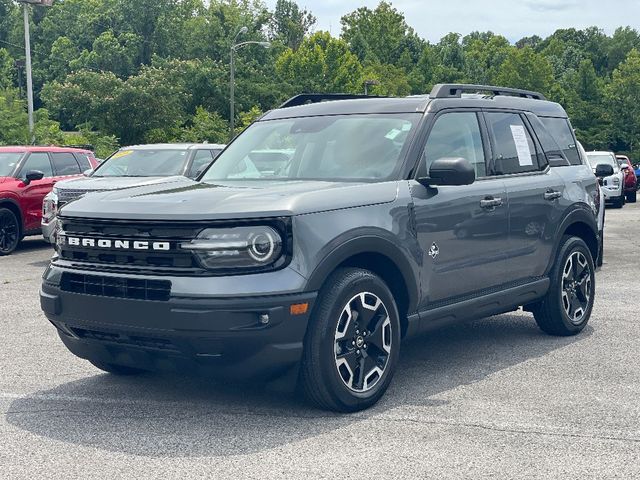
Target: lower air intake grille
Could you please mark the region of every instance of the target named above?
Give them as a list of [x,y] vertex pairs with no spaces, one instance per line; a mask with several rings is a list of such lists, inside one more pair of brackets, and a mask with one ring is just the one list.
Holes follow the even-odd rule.
[[171,287],[171,282],[164,280],[154,280],[123,278],[106,276],[80,274],[65,272],[62,276],[61,287],[63,291],[99,296],[130,299],[158,301],[168,301],[170,297]]

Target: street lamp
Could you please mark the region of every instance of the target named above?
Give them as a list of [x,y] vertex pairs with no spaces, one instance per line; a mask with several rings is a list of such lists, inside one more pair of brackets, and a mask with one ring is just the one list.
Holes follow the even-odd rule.
[[233,140],[235,133],[235,52],[239,49],[245,46],[254,44],[259,45],[265,48],[269,48],[272,44],[269,42],[255,41],[250,41],[238,42],[238,37],[248,32],[248,28],[244,25],[238,32],[234,38],[232,44],[230,51],[230,140]]
[[35,145],[34,120],[33,89],[31,56],[30,37],[29,14],[29,4],[43,6],[52,6],[53,0],[16,0],[23,5],[25,42],[26,72],[28,115],[28,120],[30,143]]

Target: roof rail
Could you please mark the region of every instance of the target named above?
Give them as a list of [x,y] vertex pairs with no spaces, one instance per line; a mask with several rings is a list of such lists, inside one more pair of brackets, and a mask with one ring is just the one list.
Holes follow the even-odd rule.
[[326,101],[345,100],[358,99],[385,98],[379,96],[354,94],[336,93],[318,93],[316,94],[300,94],[291,98],[282,104],[279,108],[288,108],[307,104],[324,102]]
[[460,98],[463,92],[476,92],[481,91],[490,92],[494,95],[508,95],[539,100],[547,100],[543,94],[537,92],[520,89],[483,85],[461,84],[435,84],[430,94],[430,98]]

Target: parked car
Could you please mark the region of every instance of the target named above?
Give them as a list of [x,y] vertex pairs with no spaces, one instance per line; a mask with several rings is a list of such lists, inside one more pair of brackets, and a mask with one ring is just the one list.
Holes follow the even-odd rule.
[[615,208],[622,208],[625,202],[624,183],[624,173],[617,161],[613,152],[602,151],[587,152],[587,158],[595,173],[598,165],[610,165],[613,169],[613,174],[603,179],[602,187],[602,191],[605,197],[605,201],[612,204]]
[[[595,295],[595,261],[598,255],[597,182],[590,167],[582,163],[565,109],[534,92],[494,86],[436,85],[429,96],[402,98],[349,98],[333,95],[301,95],[264,115],[236,138],[196,182],[185,177],[172,183],[90,194],[61,209],[57,252],[43,276],[40,305],[68,350],[112,374],[130,374],[173,366],[262,383],[279,376],[300,380],[302,390],[319,407],[345,412],[369,408],[384,394],[398,365],[402,340],[448,322],[508,312],[521,306],[532,312],[541,330],[553,335],[577,335],[589,321]],[[251,161],[251,154],[283,146],[295,150],[286,164],[266,162],[263,170]],[[467,218],[473,231],[483,216],[482,237],[453,233]],[[548,168],[553,155],[563,166]],[[558,149],[558,138],[572,138]]]
[[40,234],[42,205],[44,197],[50,192],[56,182],[66,179],[81,176],[82,171],[95,167],[97,163],[91,151],[71,148],[23,146],[0,147],[0,255],[7,255],[13,252],[23,237]]
[[126,147],[120,149],[110,157],[96,166],[95,170],[86,171],[84,178],[77,178],[58,183],[42,202],[42,236],[50,243],[55,243],[56,214],[63,205],[93,191],[115,190],[135,186],[166,182],[168,177],[183,175],[195,179],[218,155],[226,145],[214,144],[152,144]]
[[635,203],[637,198],[636,192],[638,183],[633,165],[628,157],[624,155],[616,155],[616,158],[620,167],[623,171],[624,175],[624,189],[626,201],[630,203]]
[[[600,243],[599,248],[599,252],[596,263],[598,267],[602,266],[604,262],[604,238],[605,216],[606,209],[605,206],[605,197],[601,190],[600,183],[601,179],[599,179],[597,195],[594,201],[598,213],[597,217],[597,221]],[[587,166],[590,166],[585,149],[584,149],[582,144],[578,141],[577,145],[580,158],[583,164]]]

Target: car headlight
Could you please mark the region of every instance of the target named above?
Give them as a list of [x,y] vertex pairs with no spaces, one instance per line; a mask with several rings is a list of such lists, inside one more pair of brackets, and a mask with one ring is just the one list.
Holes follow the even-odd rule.
[[54,219],[57,214],[58,197],[55,191],[53,191],[46,195],[43,201],[42,212],[42,219],[44,223],[49,223]]
[[210,270],[243,269],[260,269],[272,267],[283,257],[283,242],[281,234],[275,229],[269,226],[242,226],[238,227],[204,229],[193,241],[181,243],[180,248],[193,252],[204,267]]
[[620,185],[620,179],[618,177],[614,177],[613,180],[613,185],[617,187],[618,186]]

